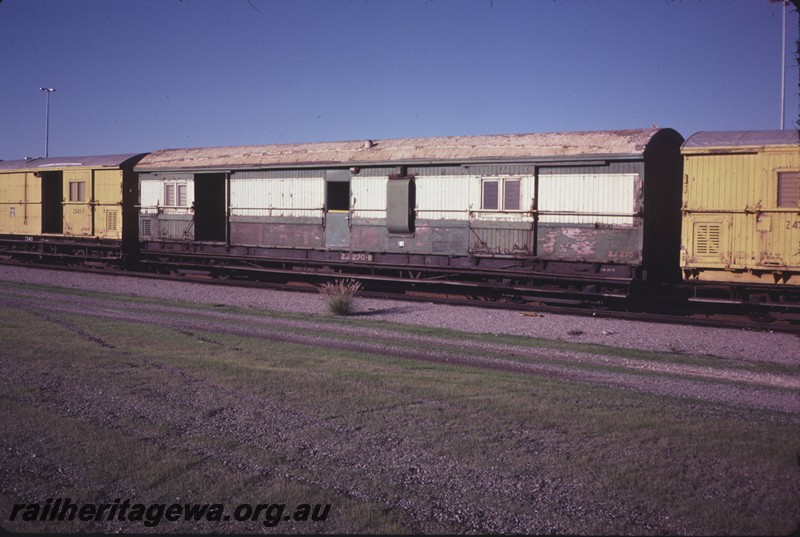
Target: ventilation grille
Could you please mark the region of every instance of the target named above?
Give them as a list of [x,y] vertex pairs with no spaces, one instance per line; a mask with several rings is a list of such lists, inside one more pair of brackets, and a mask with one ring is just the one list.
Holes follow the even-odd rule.
[[149,219],[145,219],[141,220],[141,235],[146,236],[150,236],[151,234],[151,220]]
[[720,254],[721,240],[721,228],[720,224],[698,224],[694,225],[694,235],[695,255],[712,256]]
[[116,232],[118,229],[118,211],[106,211],[106,227],[107,231],[112,232]]
[[778,174],[778,199],[777,203],[778,207],[789,207],[794,208],[800,206],[800,172],[782,172]]

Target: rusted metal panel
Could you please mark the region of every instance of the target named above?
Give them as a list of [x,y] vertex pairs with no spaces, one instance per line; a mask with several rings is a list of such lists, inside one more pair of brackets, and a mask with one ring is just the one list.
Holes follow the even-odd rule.
[[[468,251],[470,234],[467,226],[459,222],[451,226],[446,226],[438,225],[435,227],[428,227],[428,239],[430,246],[430,253],[456,256],[463,255],[463,252]],[[417,230],[421,229],[418,223]]]
[[323,236],[324,232],[321,218],[265,217],[232,217],[230,221],[230,241],[232,246],[282,247],[283,248],[320,248],[324,246]]
[[513,255],[523,255],[530,256],[534,255],[534,240],[533,223],[474,221],[470,225],[470,252],[476,254]]
[[466,221],[450,220],[423,221],[417,220],[414,238],[410,248],[407,241],[405,250],[414,252],[458,256],[463,256],[469,247],[469,230]]
[[250,169],[300,166],[315,167],[376,165],[399,162],[412,164],[422,162],[433,163],[473,161],[479,159],[488,161],[521,160],[537,161],[618,158],[622,156],[642,155],[650,139],[658,133],[659,129],[476,136],[419,138],[337,142],[162,150],[151,153],[136,165],[137,171],[194,169]]
[[414,233],[410,235],[389,235],[385,220],[381,219],[357,220],[353,219],[351,231],[351,251],[402,253],[427,255],[428,254],[458,256],[464,256],[468,251],[469,246],[467,225],[465,221],[449,220],[416,220]]
[[239,222],[231,218],[229,223],[230,235],[230,241],[232,245],[239,246],[263,246],[262,241],[264,224],[258,221],[248,222]]
[[262,234],[261,245],[269,247],[312,248],[321,248],[323,245],[323,228],[319,223],[297,222],[289,223],[265,223],[262,227]]
[[589,226],[574,226],[551,224],[544,224],[538,228],[538,237],[537,252],[541,259],[571,261],[579,262],[614,263],[637,265],[642,262],[641,241],[641,228],[597,228]]
[[354,217],[352,221],[351,234],[351,250],[358,252],[385,252],[389,251],[389,235],[387,231],[386,220],[381,218],[371,219],[360,218],[358,219]]

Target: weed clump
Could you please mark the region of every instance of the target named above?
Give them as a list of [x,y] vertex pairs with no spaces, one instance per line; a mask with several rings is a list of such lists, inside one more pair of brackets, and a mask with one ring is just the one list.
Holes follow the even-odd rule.
[[320,293],[326,297],[328,308],[330,312],[336,315],[349,315],[353,310],[356,294],[361,288],[361,283],[355,280],[349,279],[341,279],[334,282],[327,282],[320,287]]

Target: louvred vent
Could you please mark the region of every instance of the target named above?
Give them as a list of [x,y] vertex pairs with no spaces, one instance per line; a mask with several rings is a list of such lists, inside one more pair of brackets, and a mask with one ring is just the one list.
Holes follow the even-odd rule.
[[721,228],[719,224],[707,224],[695,224],[694,231],[694,237],[695,253],[698,255],[719,255],[721,242]]

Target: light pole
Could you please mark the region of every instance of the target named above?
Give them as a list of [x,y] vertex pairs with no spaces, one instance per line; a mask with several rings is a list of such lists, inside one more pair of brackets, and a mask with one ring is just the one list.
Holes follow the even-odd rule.
[[46,93],[46,121],[45,144],[45,157],[49,157],[49,100],[50,94],[56,90],[53,88],[41,87],[40,90]]
[[786,9],[787,3],[785,0],[782,4],[782,37],[781,46],[782,50],[781,71],[781,106],[780,129],[784,130],[785,108],[785,81],[786,61],[785,57],[786,53]]
[[786,8],[790,0],[769,0],[773,3],[780,3],[782,6],[782,29],[781,52],[781,104],[780,129],[783,130],[785,124],[784,120],[785,112],[785,82],[786,60]]

